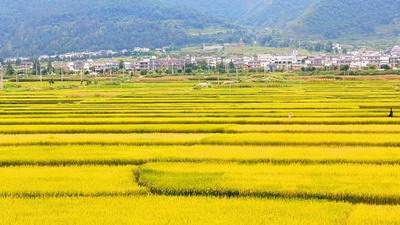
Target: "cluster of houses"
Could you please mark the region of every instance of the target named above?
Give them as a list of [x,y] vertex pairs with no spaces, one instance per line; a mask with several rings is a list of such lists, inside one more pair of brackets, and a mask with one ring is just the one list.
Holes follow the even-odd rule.
[[[276,71],[278,70],[291,71],[301,70],[305,68],[313,68],[317,69],[324,68],[339,68],[343,65],[347,65],[351,70],[358,70],[371,67],[379,69],[384,68],[400,69],[400,46],[396,46],[391,49],[386,51],[373,51],[361,50],[345,53],[347,54],[324,54],[308,56],[300,55],[294,50],[291,54],[283,55],[261,54],[250,56],[233,56],[229,57],[213,56],[195,56],[173,57],[166,54],[162,55],[158,54],[135,57],[116,58],[114,57],[106,57],[99,59],[89,59],[84,55],[90,53],[84,53],[66,54],[58,57],[59,60],[53,62],[54,67],[69,72],[86,72],[98,74],[116,70],[133,71],[153,71],[168,70],[173,73],[180,71],[184,71],[188,67],[194,67],[199,68],[200,65],[203,70],[212,70],[216,68],[229,68],[253,70],[264,71]],[[96,53],[99,56],[113,56],[117,53],[110,51],[101,51]],[[20,68],[29,69],[33,64],[29,61],[24,61],[20,63]],[[150,49],[140,48],[135,48],[134,51],[145,53],[150,52]]]
[[[91,59],[108,58],[123,56],[137,55],[149,53],[153,50],[148,48],[136,47],[132,49],[126,49],[119,51],[109,50],[91,51],[75,52],[71,52],[63,54],[51,55],[42,55],[36,58],[40,61],[49,61],[47,60],[56,61],[71,61]],[[28,61],[32,61],[32,59],[28,57],[19,57],[17,58],[8,58],[4,60],[7,61],[14,62],[19,61],[25,62]],[[168,47],[163,47],[165,48],[160,48],[154,49],[153,52],[158,53],[164,53]]]
[[182,70],[189,65],[196,65],[198,62],[195,57],[183,58],[173,58],[169,57],[165,58],[158,58],[154,56],[147,58],[130,59],[122,60],[103,60],[99,61],[95,60],[75,61],[60,64],[65,71],[75,72],[84,71],[95,73],[101,73],[118,70],[131,71],[155,71],[165,69],[170,69],[172,73]]
[[[339,68],[343,65],[348,65],[350,69],[357,70],[367,68],[385,68],[400,69],[400,46],[395,46],[389,52],[369,51],[362,50],[346,53],[348,54],[329,55],[329,54],[309,56],[305,56],[299,55],[295,50],[292,54],[286,55],[279,55],[261,54],[253,56],[229,57],[207,56],[198,57],[192,56],[188,56],[180,58],[176,57],[161,57],[159,58],[155,56],[142,58],[127,59],[123,61],[123,69],[127,71],[155,71],[165,69],[173,71],[183,70],[190,65],[201,65],[206,69],[214,69],[221,65],[226,67],[231,66],[238,69],[249,69],[267,71],[286,70],[284,71],[300,70],[306,68]],[[102,72],[120,68],[121,66],[121,61],[111,59],[99,61],[94,60],[76,61],[64,63],[63,67],[69,71],[79,71]]]

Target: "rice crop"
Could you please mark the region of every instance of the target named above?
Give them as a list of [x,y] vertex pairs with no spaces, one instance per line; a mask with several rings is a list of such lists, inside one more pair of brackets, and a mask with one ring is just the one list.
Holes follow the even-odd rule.
[[400,167],[389,165],[299,165],[295,164],[287,165],[255,164],[251,165],[239,164],[185,164],[181,163],[173,164],[148,164],[143,166],[137,176],[139,183],[145,186],[155,193],[178,195],[246,196],[269,197],[308,198],[327,199],[340,201],[359,202],[381,204],[400,204]]
[[396,133],[400,132],[400,126],[396,125],[355,125],[297,125],[247,125],[225,124],[142,124],[126,125],[122,126],[117,124],[118,125],[67,125],[69,126],[61,125],[0,125],[0,134],[71,134],[78,133],[82,134],[87,133],[123,133],[205,133],[346,133]]
[[96,166],[76,167],[10,167],[0,168],[0,178],[1,182],[0,191],[0,197],[6,197],[10,196],[23,197],[48,196],[85,196],[122,195],[139,193],[140,189],[131,177],[135,168],[129,167],[104,167]]
[[250,163],[264,163],[268,162],[278,164],[289,164],[293,163],[310,164],[341,164],[345,163],[362,164],[392,165],[400,164],[400,150],[398,147],[332,146],[235,146],[213,145],[195,145],[191,146],[177,145],[147,145],[143,146],[123,145],[56,145],[39,145],[35,146],[29,145],[24,146],[0,146],[0,166],[25,165],[138,165],[150,162],[218,162],[225,163],[229,162]]
[[[114,85],[101,81],[97,85],[82,86],[76,81],[57,82],[52,88],[45,82],[23,82],[0,93],[0,224],[32,225],[61,224],[242,224],[343,224],[368,225],[399,224],[400,186],[400,104],[398,100],[399,88],[397,81],[366,80],[314,81],[295,80],[291,78],[283,83],[256,83],[234,88],[216,86],[205,89],[194,89],[194,81],[140,83],[136,82]],[[387,117],[392,108],[395,117]]]
[[363,134],[351,133],[349,134],[331,133],[256,133],[234,134],[185,133],[157,133],[109,134],[97,134],[93,133],[81,134],[30,134],[8,135],[0,135],[0,146],[40,145],[266,145],[293,145],[316,146],[326,145],[349,146],[379,146],[396,147],[400,146],[400,133],[367,133]]
[[397,218],[400,211],[400,206],[385,206],[355,205],[344,203],[337,203],[322,201],[276,200],[264,200],[249,198],[236,199],[193,197],[138,196],[131,197],[70,198],[13,199],[0,199],[0,216],[3,225],[27,225],[74,224],[97,225],[120,224],[152,224],[156,225],[167,224],[202,225],[233,224],[242,225],[251,224],[260,225],[264,224],[277,225],[341,225],[346,224],[365,225],[399,224]]
[[108,125],[117,124],[121,125],[138,124],[221,124],[264,125],[269,125],[271,124],[278,125],[349,125],[353,124],[358,125],[395,125],[400,123],[400,118],[387,119],[385,115],[380,118],[372,117],[338,118],[291,118],[293,119],[285,118],[259,118],[255,117],[247,118],[225,118],[213,117],[203,118],[199,117],[187,118],[127,118],[67,118],[5,118],[0,121],[0,125]]

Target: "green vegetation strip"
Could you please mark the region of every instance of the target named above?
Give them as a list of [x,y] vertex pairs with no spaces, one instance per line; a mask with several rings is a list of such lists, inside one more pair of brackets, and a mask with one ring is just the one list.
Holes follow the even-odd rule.
[[147,164],[135,173],[137,182],[155,194],[193,196],[200,195],[213,196],[273,198],[277,197],[311,199],[323,199],[355,203],[378,204],[400,204],[400,192],[399,187],[400,183],[400,166],[356,165],[283,165],[261,164],[248,165],[238,164],[209,164],[179,163],[177,164]]
[[400,126],[396,125],[247,125],[225,124],[181,124],[177,125],[171,124],[158,124],[150,125],[146,124],[140,125],[104,125],[100,126],[94,125],[71,125],[67,126],[63,125],[0,125],[0,134],[92,134],[114,134],[145,133],[230,133],[300,133],[373,133],[400,133]]
[[114,125],[155,124],[205,124],[203,125],[212,124],[225,124],[258,125],[291,125],[289,124],[298,125],[353,125],[396,125],[400,124],[400,118],[388,118],[384,117],[380,118],[369,117],[351,118],[291,118],[293,119],[285,118],[259,118],[255,117],[247,118],[221,118],[217,117],[209,118],[199,118],[195,117],[193,118],[63,118],[5,118],[0,120],[0,125]]

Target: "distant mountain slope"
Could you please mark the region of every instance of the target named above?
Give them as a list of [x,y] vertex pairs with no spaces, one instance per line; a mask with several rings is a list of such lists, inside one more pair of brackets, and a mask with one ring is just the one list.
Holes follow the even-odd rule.
[[266,0],[160,0],[164,2],[163,3],[172,5],[173,6],[185,6],[194,9],[211,16],[234,21],[238,19],[256,6],[265,1]]
[[17,55],[49,54],[68,51],[90,49],[119,49],[140,46],[157,47],[172,44],[184,44],[202,41],[200,36],[193,37],[187,34],[187,30],[194,29],[200,29],[213,26],[224,25],[221,21],[204,15],[196,11],[181,7],[169,7],[155,0],[24,0],[1,0],[0,5],[0,54],[4,56]]
[[117,50],[136,46],[157,47],[168,45],[176,45],[197,44],[205,42],[212,42],[235,41],[243,37],[249,44],[264,34],[265,28],[273,28],[273,32],[279,29],[281,35],[299,39],[315,39],[378,38],[382,40],[388,37],[397,37],[400,33],[400,0],[0,0],[0,57],[9,56],[20,56],[57,53],[70,51],[85,50],[112,49]]
[[259,2],[240,17],[240,21],[243,23],[254,26],[273,27],[283,27],[287,25],[292,20],[296,19],[304,13],[316,0],[264,0]]
[[173,6],[185,6],[189,8],[195,9],[205,14],[237,22],[242,25],[259,26],[281,26],[285,25],[290,21],[299,17],[311,3],[318,0],[160,0],[164,3]]
[[263,0],[247,12],[240,17],[240,22],[244,24],[265,28],[278,28],[296,37],[334,39],[341,38],[353,38],[380,37],[395,36],[400,34],[400,0]]
[[323,0],[308,8],[300,17],[289,24],[289,27],[299,34],[306,36],[313,35],[330,39],[356,36],[375,36],[380,34],[391,35],[395,35],[399,34],[400,29],[400,0]]

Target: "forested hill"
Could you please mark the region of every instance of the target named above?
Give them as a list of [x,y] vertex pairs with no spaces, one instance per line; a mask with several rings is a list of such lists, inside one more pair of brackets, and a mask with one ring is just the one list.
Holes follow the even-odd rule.
[[[400,34],[400,0],[213,0],[33,0],[0,0],[0,57],[9,56],[21,56],[58,53],[70,51],[108,49],[118,50],[135,46],[152,47],[159,47],[167,45],[176,45],[199,44],[205,42],[211,42],[236,41],[246,36],[250,44],[259,37],[257,33],[274,29],[290,38],[305,39],[341,39],[352,38],[356,39],[373,38],[382,39],[396,37]],[[225,30],[213,34],[212,30]],[[245,28],[248,32],[243,32]]]
[[248,10],[238,18],[241,23],[253,26],[270,27],[281,27],[279,28],[285,27],[291,21],[296,19],[302,15],[307,9],[313,5],[317,0],[271,0],[267,1],[263,0],[256,4],[249,10]]
[[298,19],[293,21],[289,24],[289,28],[293,29],[295,32],[304,36],[315,35],[325,38],[334,39],[334,38],[357,37],[380,36],[378,37],[396,36],[400,34],[400,0],[321,0],[307,9]]
[[384,38],[390,36],[398,36],[400,33],[400,0],[262,0],[246,13],[241,15],[238,20],[244,24],[266,28],[279,28],[288,33],[297,37],[308,38],[312,37],[328,39],[345,38],[365,38],[369,37]]
[[197,10],[205,14],[225,19],[231,21],[235,21],[240,20],[241,17],[245,15],[249,12],[253,10],[262,3],[267,2],[264,0],[161,0],[164,4],[168,4],[172,6],[183,6]]
[[160,47],[171,44],[180,45],[196,42],[200,43],[214,37],[191,36],[187,31],[194,29],[202,29],[217,26],[225,26],[222,21],[195,11],[184,7],[171,7],[154,0],[27,0],[1,0],[0,5],[0,55],[4,56],[13,55],[22,55],[49,54],[77,50],[116,49],[131,48],[135,46]]
[[369,38],[367,37],[383,38],[397,36],[400,34],[400,0],[269,0],[267,1],[262,1],[255,7],[240,18],[243,23],[255,26],[268,27],[277,27],[297,37],[308,38],[322,38],[326,39],[347,38]]
[[212,15],[242,25],[247,25],[255,27],[264,26],[268,27],[271,26],[277,27],[286,25],[290,21],[299,17],[305,10],[308,7],[317,0],[160,0],[164,3],[173,6],[185,6],[189,8],[195,9],[205,14]]
[[330,39],[357,36],[361,37],[379,35],[395,35],[399,34],[400,28],[400,0],[291,0],[160,0],[172,6],[184,5],[184,6],[195,9],[205,14],[211,15],[228,20],[237,24],[261,28],[279,28],[293,35],[310,36]]

